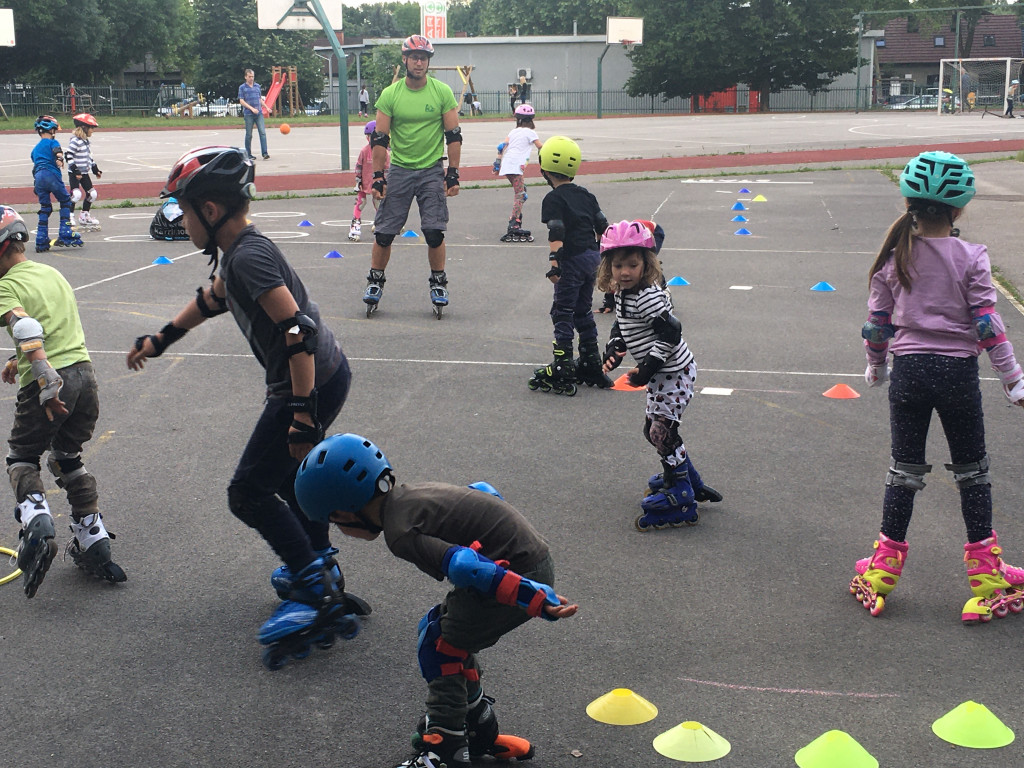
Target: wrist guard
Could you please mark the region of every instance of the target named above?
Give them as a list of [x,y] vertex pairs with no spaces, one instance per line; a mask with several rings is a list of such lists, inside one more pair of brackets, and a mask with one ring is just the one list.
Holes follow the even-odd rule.
[[67,171],[73,175],[77,176],[81,175],[81,174],[77,167],[74,163],[68,165]]
[[205,288],[201,286],[196,289],[197,296],[196,301],[197,307],[204,318],[211,318],[228,311],[226,299],[217,296],[211,286],[210,295],[217,306],[211,307],[206,303],[205,294]]
[[308,444],[315,445],[322,441],[325,436],[324,431],[319,421],[313,416],[313,425],[309,425],[296,419],[292,420],[287,438],[288,444]]
[[383,195],[387,183],[384,171],[375,171],[373,175],[374,180],[371,186],[372,189],[377,191]]
[[603,365],[611,364],[612,370],[618,367],[621,363],[625,355],[627,348],[625,341],[620,338],[614,338],[607,343],[605,350],[604,357],[602,361]]
[[556,277],[560,277],[562,273],[560,267],[553,263],[550,268],[545,274],[546,278]]
[[456,587],[471,588],[495,598],[497,602],[506,605],[518,605],[533,617],[539,616],[554,621],[543,609],[545,605],[558,606],[560,602],[551,587],[524,577],[498,564],[469,547],[453,546],[447,550],[442,563],[442,571]]
[[450,166],[447,170],[444,178],[446,189],[450,189],[453,187],[459,186],[459,170]]
[[179,328],[168,322],[160,331],[158,335],[145,335],[137,337],[135,341],[135,346],[136,350],[141,351],[147,338],[152,344],[155,351],[150,357],[155,358],[161,356],[168,347],[179,340],[187,334],[189,330]]
[[44,406],[47,401],[57,397],[63,384],[63,380],[51,365],[47,359],[39,359],[31,362],[31,371],[36,383],[40,386],[39,399],[40,404]]
[[628,379],[630,384],[637,387],[647,385],[655,373],[663,366],[665,361],[650,354],[648,354],[638,366],[637,371],[629,375]]
[[91,167],[91,170],[93,174],[98,175],[96,176],[101,175],[101,171],[95,163],[93,163]]

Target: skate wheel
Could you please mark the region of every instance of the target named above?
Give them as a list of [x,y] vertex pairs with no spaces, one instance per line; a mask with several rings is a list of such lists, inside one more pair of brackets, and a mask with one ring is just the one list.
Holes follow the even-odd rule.
[[377,304],[367,304],[366,313],[366,318],[370,318],[377,308]]
[[1019,613],[1024,610],[1024,600],[1020,599],[1015,599],[1009,603],[1009,609],[1014,613]]
[[342,621],[338,624],[337,633],[345,640],[350,640],[356,637],[360,631],[360,624],[358,619],[353,615],[346,615]]
[[311,648],[307,646],[306,648],[298,651],[292,654],[292,658],[298,660],[302,660],[308,657],[311,652]]
[[871,616],[875,617],[879,615],[884,608],[884,599],[882,596],[878,596],[875,601],[873,605],[869,608],[869,612]]
[[322,650],[327,650],[333,647],[334,643],[334,637],[333,633],[327,633],[316,640],[316,646]]
[[527,238],[528,243],[529,242],[534,242],[534,238],[535,239],[532,235]]
[[443,306],[438,304],[432,304],[433,310],[436,320],[441,320],[443,316]]
[[277,671],[284,667],[288,659],[275,648],[269,647],[264,650],[262,656],[262,660],[267,669],[271,671]]
[[1009,604],[1001,603],[991,610],[993,614],[996,618],[1005,618],[1009,614],[1010,610]]
[[871,600],[871,596],[865,592],[862,599],[862,604],[865,609],[870,609],[872,601]]

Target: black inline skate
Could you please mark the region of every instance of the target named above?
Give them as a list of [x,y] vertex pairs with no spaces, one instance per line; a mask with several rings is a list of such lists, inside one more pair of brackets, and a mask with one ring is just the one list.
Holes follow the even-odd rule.
[[508,225],[507,231],[500,239],[501,242],[533,242],[534,238],[530,230],[523,230],[521,219],[510,219]]
[[371,268],[367,277],[367,286],[363,297],[363,301],[366,305],[366,317],[369,318],[377,309],[383,294],[383,288],[386,281],[384,270],[375,269]]
[[575,361],[576,375],[575,380],[577,384],[585,384],[589,386],[596,386],[602,389],[611,388],[614,383],[602,370],[603,361],[598,349],[597,341],[580,343],[580,357]]
[[[466,719],[466,734],[470,760],[476,760],[488,754],[501,762],[514,759],[522,761],[531,759],[535,753],[534,747],[526,738],[500,733],[493,707],[495,698],[482,694],[480,698],[469,710]],[[417,733],[421,740],[427,729],[426,717],[421,717],[417,727]]]
[[54,540],[55,534],[54,523],[44,493],[33,492],[28,494],[25,500],[18,504],[15,510],[15,517],[24,526],[19,533],[20,538],[16,556],[17,566],[23,573],[24,591],[27,598],[32,598],[43,580],[56,554],[57,546]]
[[574,396],[577,392],[575,368],[572,355],[572,344],[560,345],[556,342],[553,346],[553,361],[549,365],[535,370],[532,377],[528,381],[528,387],[532,390],[570,396]]
[[441,320],[443,315],[443,310],[448,306],[449,300],[449,296],[447,288],[448,283],[446,274],[444,270],[432,270],[429,280],[429,292],[432,310],[437,320]]

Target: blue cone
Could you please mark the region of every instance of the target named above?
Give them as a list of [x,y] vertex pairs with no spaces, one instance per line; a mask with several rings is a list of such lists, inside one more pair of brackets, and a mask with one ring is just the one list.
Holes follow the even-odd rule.
[[326,258],[331,259],[338,258],[343,258],[342,254],[335,250],[332,250],[323,257]]
[[744,187],[739,190],[739,193],[744,194],[749,194],[750,190]]
[[736,222],[745,222],[749,221],[747,218],[742,215],[737,215],[731,219],[731,221]]
[[667,285],[672,286],[685,286],[690,284],[689,282],[680,276],[677,276],[672,278],[667,281]]
[[731,210],[738,211],[747,210],[747,209],[742,202],[737,201],[732,207]]
[[420,236],[414,231],[412,230],[408,230],[400,236],[408,238],[415,238]]
[[751,232],[745,228],[741,228],[734,233],[736,235],[740,235],[747,236],[752,235],[752,232]]
[[307,220],[302,220],[298,225],[298,226],[303,227],[312,227],[313,225],[312,223]]
[[172,260],[164,256],[157,257],[152,263],[155,265],[160,265],[173,264]]
[[836,290],[832,285],[825,281],[821,281],[816,284],[809,289],[815,291],[823,292],[834,291]]

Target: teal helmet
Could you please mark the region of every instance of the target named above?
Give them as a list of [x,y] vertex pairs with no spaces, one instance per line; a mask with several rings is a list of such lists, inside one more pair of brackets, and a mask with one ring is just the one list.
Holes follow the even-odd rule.
[[904,197],[922,199],[942,203],[955,208],[962,208],[975,196],[974,175],[969,166],[964,160],[950,153],[941,151],[925,152],[908,162],[900,176],[900,190]]

